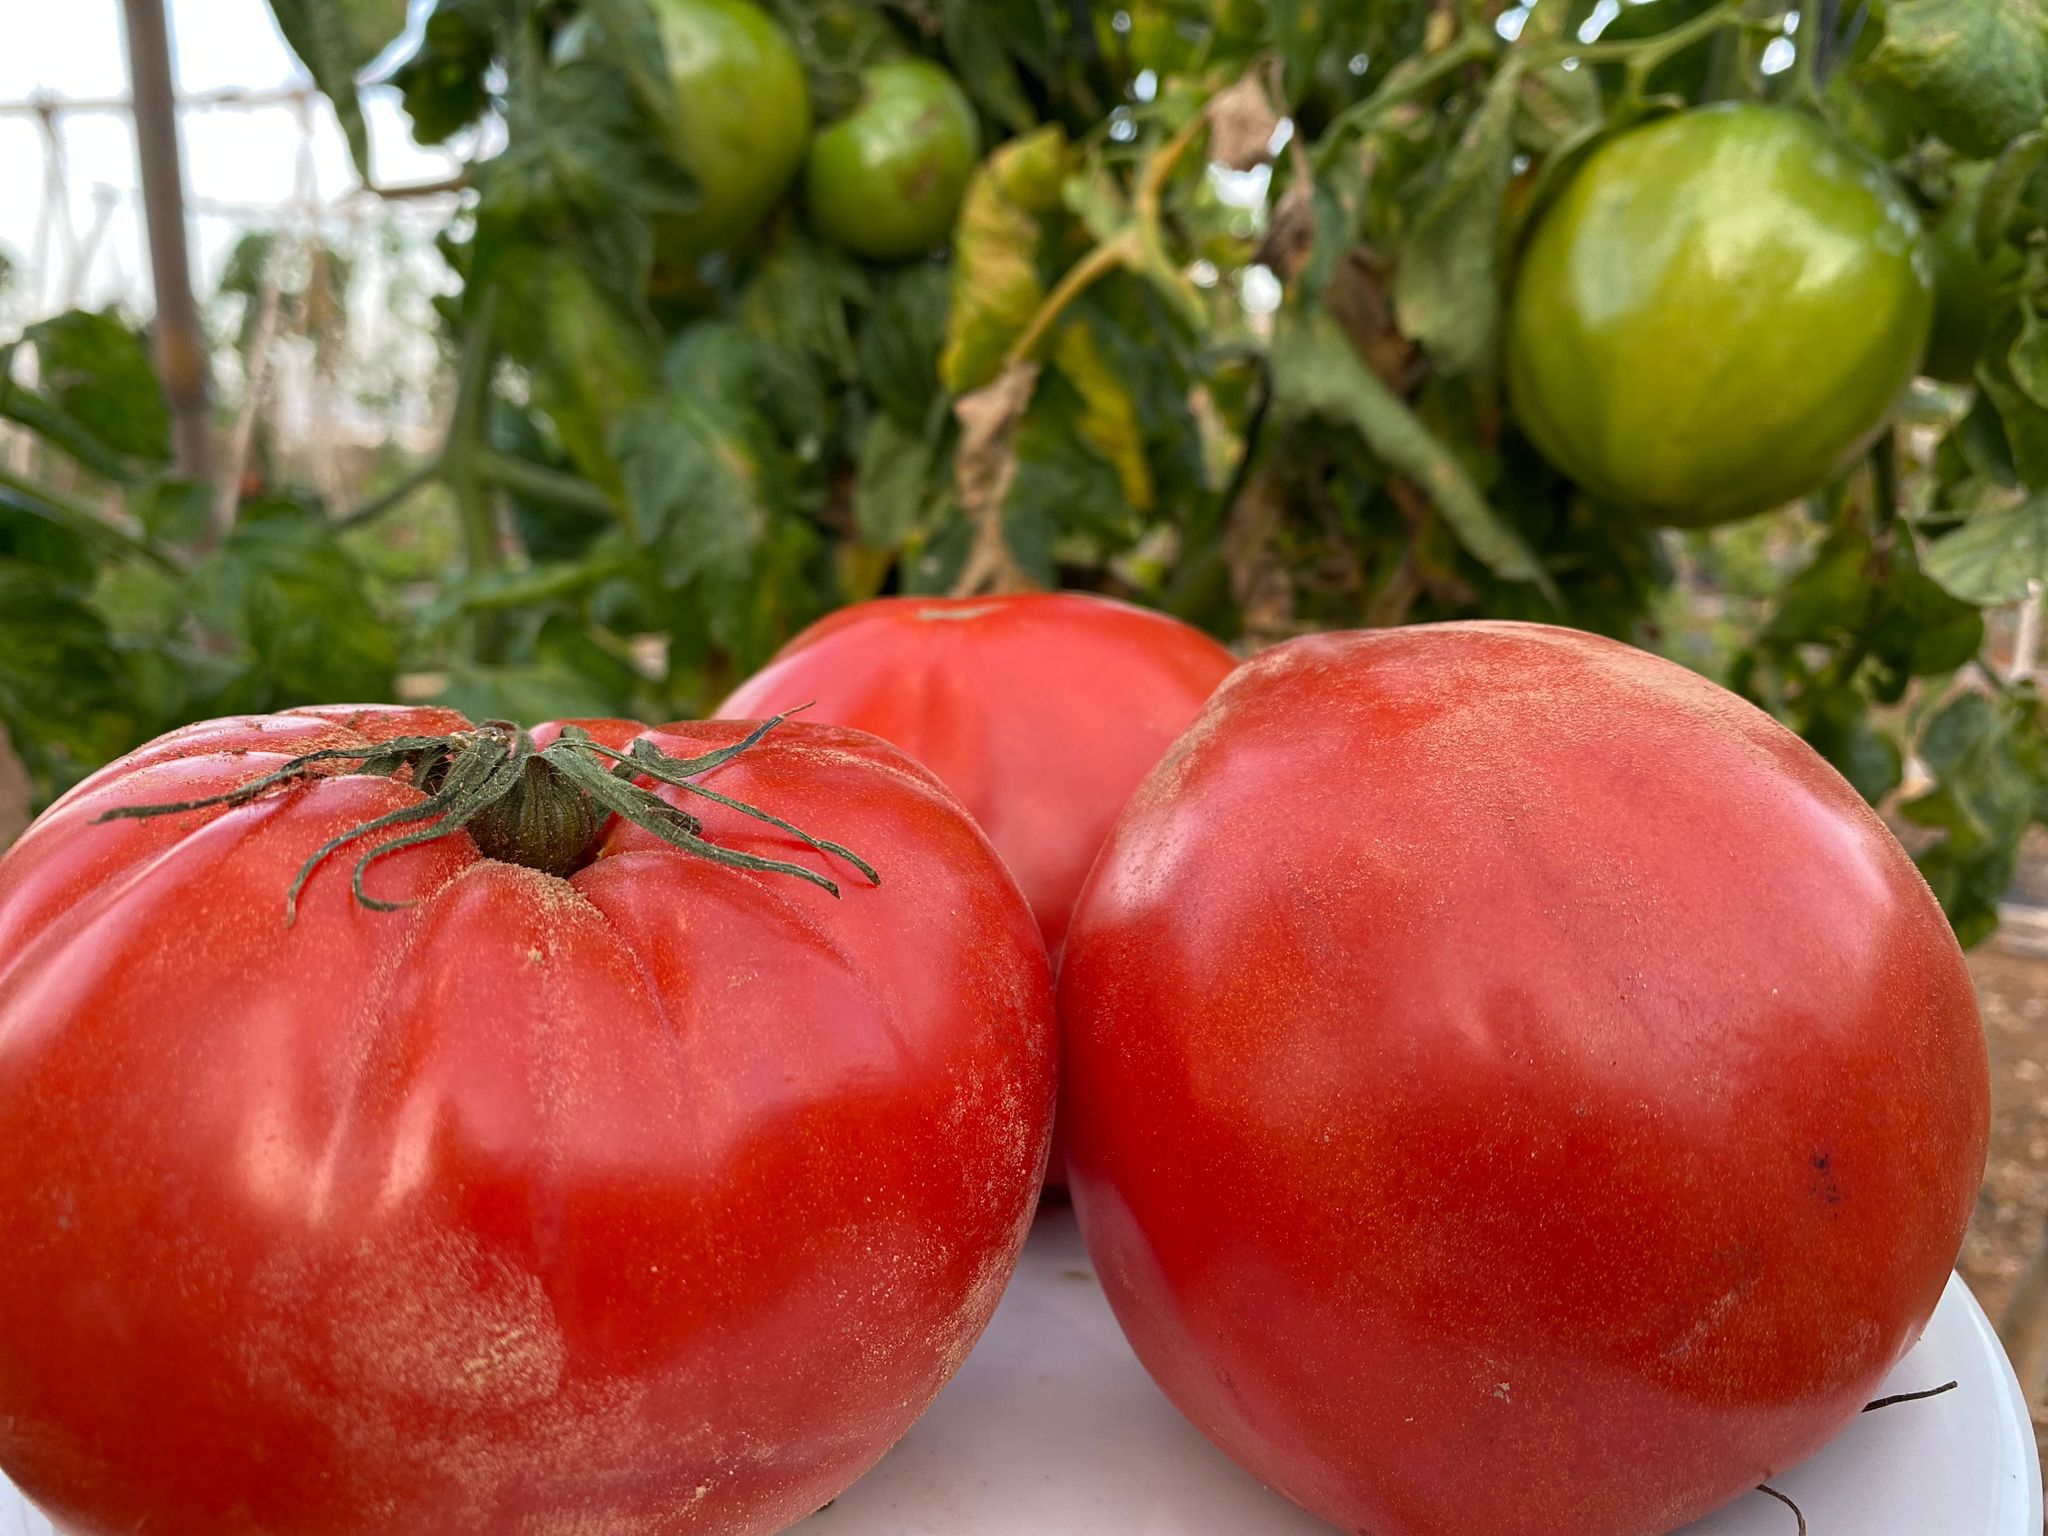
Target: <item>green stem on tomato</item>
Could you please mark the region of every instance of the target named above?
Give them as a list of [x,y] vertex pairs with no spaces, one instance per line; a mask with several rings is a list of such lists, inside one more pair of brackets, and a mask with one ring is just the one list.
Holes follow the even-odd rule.
[[151,818],[246,805],[288,785],[336,772],[406,778],[424,798],[344,830],[320,846],[303,862],[286,891],[286,924],[293,923],[304,886],[327,860],[352,842],[371,840],[355,863],[350,887],[357,903],[370,911],[396,911],[403,905],[372,898],[363,887],[364,876],[377,861],[404,848],[466,831],[484,855],[563,878],[588,864],[605,818],[614,814],[686,853],[739,870],[793,876],[840,896],[836,882],[810,868],[709,842],[702,822],[634,781],[644,777],[718,804],[792,835],[810,849],[853,866],[871,886],[882,880],[870,864],[837,842],[815,837],[782,818],[696,781],[748,751],[788,717],[785,713],[762,723],[740,741],[690,758],[673,758],[643,739],[624,752],[606,747],[573,726],[543,749],[524,728],[497,721],[445,736],[411,736],[306,754],[227,793],[189,801],[118,807],[97,820]]

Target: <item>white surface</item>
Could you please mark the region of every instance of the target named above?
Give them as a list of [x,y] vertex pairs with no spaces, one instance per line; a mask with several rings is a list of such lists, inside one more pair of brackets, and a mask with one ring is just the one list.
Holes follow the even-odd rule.
[[[1016,1280],[982,1344],[930,1412],[880,1466],[833,1505],[796,1528],[797,1536],[1330,1536],[1330,1529],[1265,1490],[1206,1442],[1155,1389],[1125,1344],[1085,1258],[1070,1211],[1052,1208],[1041,1215]],[[1982,1312],[1959,1280],[1953,1280],[1924,1341],[1897,1369],[1881,1395],[1926,1389],[1956,1379],[1961,1388],[1939,1398],[1860,1417],[1831,1448],[1775,1483],[1804,1509],[1813,1536],[2041,1536],[2043,1496],[2035,1443],[2016,1381]],[[1684,1536],[1792,1536],[1792,1512],[1756,1495],[1688,1529]],[[50,1536],[50,1527],[0,1478],[0,1536]]]

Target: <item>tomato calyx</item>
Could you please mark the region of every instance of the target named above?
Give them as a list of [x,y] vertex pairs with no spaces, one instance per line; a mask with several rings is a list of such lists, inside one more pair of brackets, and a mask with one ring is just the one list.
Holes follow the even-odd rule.
[[444,736],[401,736],[383,742],[310,752],[225,794],[190,801],[113,808],[95,820],[142,819],[246,804],[295,782],[327,776],[333,764],[353,763],[347,774],[407,778],[426,798],[349,829],[317,848],[301,866],[286,893],[286,925],[296,920],[298,898],[314,872],[342,847],[371,835],[406,828],[368,848],[356,861],[350,882],[355,901],[369,910],[394,911],[411,904],[378,900],[364,891],[364,875],[376,861],[402,848],[467,831],[483,855],[563,878],[593,861],[597,837],[607,815],[616,815],[684,852],[733,868],[798,877],[840,897],[838,883],[801,865],[726,847],[706,839],[702,822],[635,781],[643,777],[687,792],[782,830],[813,849],[851,864],[874,887],[882,878],[870,864],[842,844],[812,836],[784,819],[696,781],[755,746],[794,710],[766,719],[739,742],[691,758],[672,757],[644,738],[620,752],[571,725],[544,748],[522,726],[498,720]]

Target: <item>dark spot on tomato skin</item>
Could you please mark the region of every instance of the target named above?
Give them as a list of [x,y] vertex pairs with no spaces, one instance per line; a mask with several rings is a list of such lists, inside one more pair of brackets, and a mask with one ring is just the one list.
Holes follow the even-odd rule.
[[1815,1174],[1814,1191],[1816,1198],[1832,1212],[1843,1204],[1844,1196],[1838,1180],[1832,1172],[1832,1155],[1825,1151],[1818,1151],[1812,1155],[1810,1162]]

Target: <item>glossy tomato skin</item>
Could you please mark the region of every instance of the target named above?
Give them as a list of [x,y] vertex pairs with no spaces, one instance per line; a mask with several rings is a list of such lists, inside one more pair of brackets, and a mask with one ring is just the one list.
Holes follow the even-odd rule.
[[[237,810],[92,826],[108,807],[216,793],[309,750],[460,724],[444,712],[346,710],[216,722],[169,736],[76,789],[0,861],[0,1436],[0,1466],[75,1536],[485,1536],[570,1530],[670,1536],[778,1531],[833,1498],[909,1425],[960,1361],[992,1311],[1028,1224],[1049,1135],[1053,1068],[1049,971],[1027,909],[979,832],[930,776],[880,741],[838,728],[789,726],[714,774],[715,785],[873,853],[880,889],[840,867],[844,900],[793,880],[721,869],[613,823],[594,863],[565,881],[480,857],[463,834],[397,853],[370,874],[373,895],[417,904],[389,914],[355,907],[342,864],[321,870],[287,930],[281,897],[297,864],[328,835],[418,797],[386,778],[331,777]],[[713,839],[788,859],[812,857],[759,824],[693,800]],[[738,726],[710,723],[644,733],[678,753],[736,740]],[[643,728],[600,721],[598,736],[622,745]]]
[[1933,312],[1932,268],[1917,214],[1887,172],[1801,113],[1761,105],[1696,108],[1620,135],[1595,151],[1537,223],[1512,296],[1507,352],[1509,386],[1521,425],[1550,460],[1596,495],[1663,524],[1703,527],[1768,509],[1818,488],[1871,441],[1920,364]]
[[[707,253],[731,247],[752,232],[791,184],[802,164],[812,125],[812,106],[802,61],[788,34],[768,12],[750,0],[652,0],[674,91],[673,158],[696,182],[699,204],[690,214],[662,216],[656,223],[657,255],[664,266],[690,268]],[[563,33],[555,56],[564,63],[586,55],[591,40],[586,23],[578,21]]]
[[1069,934],[1061,978],[1070,1185],[1096,1269],[1140,1358],[1193,1422],[1263,1480],[1342,1529],[1382,1536],[1644,1536],[1677,1528],[1810,1455],[1850,1420],[1925,1326],[1955,1258],[1986,1157],[1989,1074],[1968,973],[1936,902],[1880,821],[1812,750],[1754,708],[1681,668],[1606,640],[1535,625],[1471,624],[1299,639],[1246,663],[1133,797],[1089,879]]
[[[889,598],[851,606],[807,629],[719,708],[722,717],[754,718],[810,703],[806,716],[869,730],[902,748],[942,778],[984,829],[1023,889],[1056,960],[1082,880],[1125,800],[1236,663],[1230,652],[1197,630],[1161,614],[1083,594],[1026,594],[973,599]],[[1056,1140],[1047,1182],[1064,1186],[1063,1159]]]
[[962,800],[1016,876],[1056,957],[1081,883],[1124,801],[1236,664],[1231,652],[1201,632],[1162,614],[1085,594],[1057,593],[970,598],[886,598],[848,607],[805,630],[718,708],[723,718],[754,718],[810,703],[804,717],[853,726],[894,743],[929,768]]
[[862,73],[862,99],[850,114],[820,131],[812,141],[805,167],[805,195],[812,222],[827,239],[854,254],[885,262],[919,256],[946,242],[980,152],[980,128],[972,105],[958,81],[942,67],[923,58],[877,62]]

